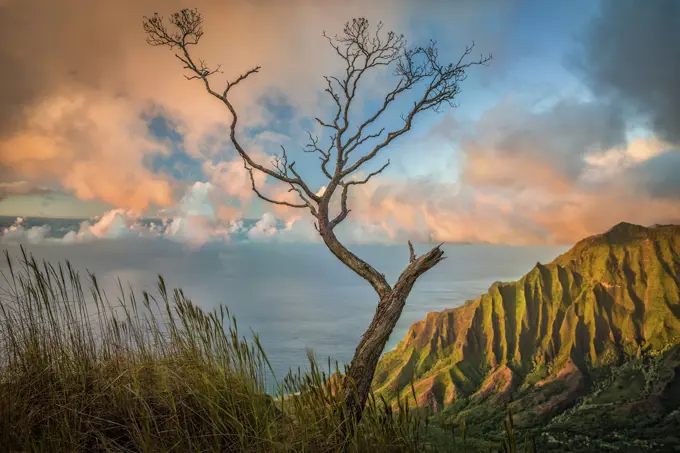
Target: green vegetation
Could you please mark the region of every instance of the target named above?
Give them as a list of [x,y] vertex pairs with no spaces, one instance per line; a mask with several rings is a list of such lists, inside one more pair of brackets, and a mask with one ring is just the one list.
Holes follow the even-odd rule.
[[[120,297],[114,302],[110,301],[93,274],[88,274],[90,290],[86,294],[77,271],[68,263],[54,267],[24,254],[18,265],[6,252],[9,267],[0,297],[0,451],[45,452],[347,452],[417,452],[472,451],[465,429],[451,432],[430,426],[428,419],[410,408],[404,399],[396,401],[393,407],[380,397],[371,396],[359,428],[347,429],[342,391],[329,376],[339,374],[338,366],[324,373],[311,358],[310,372],[287,375],[282,382],[274,382],[280,391],[276,398],[266,395],[269,364],[256,335],[249,340],[241,336],[234,318],[223,308],[205,314],[178,290],[168,291],[162,277],[159,281],[157,298],[145,292],[140,299],[120,285]],[[498,443],[504,452],[517,451],[511,417],[505,424],[506,436]]]
[[374,390],[388,398],[409,398],[409,382],[413,380],[419,396],[409,401],[437,412],[431,421],[440,426],[458,425],[464,420],[473,428],[469,434],[490,440],[503,434],[498,429],[506,411],[510,407],[520,428],[534,433],[541,451],[659,451],[680,446],[677,433],[680,426],[680,354],[677,347],[680,337],[680,227],[668,225],[649,228],[622,223],[603,234],[587,238],[547,265],[538,264],[518,282],[493,284],[487,293],[455,309],[429,314],[424,320],[414,324],[397,348],[384,356],[377,369]]

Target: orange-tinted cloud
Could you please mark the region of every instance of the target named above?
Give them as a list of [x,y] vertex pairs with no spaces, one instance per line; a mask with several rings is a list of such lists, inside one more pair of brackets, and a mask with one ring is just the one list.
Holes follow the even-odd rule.
[[659,223],[680,223],[680,205],[674,200],[653,198],[643,193],[636,193],[635,187],[621,183],[612,183],[602,187],[578,187],[559,196],[543,192],[539,186],[529,191],[499,191],[479,187],[467,186],[456,189],[447,184],[421,181],[403,182],[384,178],[355,192],[349,201],[353,209],[348,218],[347,231],[365,224],[373,226],[395,241],[417,240],[422,241],[507,243],[519,245],[532,244],[571,244],[586,236],[603,232],[622,221],[648,225]]
[[[355,187],[350,193],[351,212],[344,230],[349,234],[353,229],[371,227],[379,230],[385,236],[397,241],[418,240],[453,242],[484,242],[518,244],[570,244],[586,236],[602,232],[622,221],[648,225],[658,223],[680,223],[680,186],[671,177],[674,166],[666,164],[667,178],[655,167],[655,174],[650,168],[655,159],[680,157],[680,152],[666,150],[671,146],[653,137],[633,139],[627,144],[599,151],[595,149],[581,153],[582,161],[573,165],[580,170],[568,178],[559,166],[563,159],[540,155],[552,151],[548,146],[541,151],[533,149],[463,148],[467,160],[458,183],[446,183],[424,178],[416,180],[401,180],[384,176],[375,178],[371,184]],[[667,196],[672,188],[676,198]]]
[[[222,104],[206,94],[200,83],[185,81],[179,64],[169,50],[153,48],[145,44],[140,19],[157,11],[166,15],[183,7],[198,7],[205,16],[205,37],[195,51],[210,64],[222,63],[224,72],[213,79],[232,79],[250,67],[262,65],[262,71],[234,90],[233,99],[241,114],[242,126],[263,126],[267,116],[258,101],[267,91],[284,92],[296,109],[313,116],[320,108],[321,75],[333,72],[338,62],[320,33],[340,30],[343,22],[358,14],[386,22],[386,27],[404,31],[410,15],[406,2],[328,2],[226,1],[140,0],[100,1],[78,0],[8,0],[0,4],[0,60],[5,80],[0,86],[0,175],[5,182],[66,189],[80,198],[101,200],[120,208],[142,211],[153,205],[170,208],[181,202],[177,182],[168,176],[155,174],[144,163],[153,153],[168,153],[167,145],[150,137],[143,114],[156,109],[171,118],[184,138],[187,153],[202,162],[204,172],[219,193],[212,194],[217,220],[230,221],[244,215],[244,206],[256,202],[241,162],[214,158],[225,154],[224,124],[230,119]],[[673,199],[656,195],[667,194],[671,186],[654,187],[658,162],[665,149],[626,146],[621,112],[604,103],[564,101],[539,111],[521,103],[505,102],[487,112],[470,133],[460,138],[462,171],[456,184],[422,180],[400,180],[386,176],[354,189],[351,200],[352,212],[344,228],[349,237],[377,237],[395,240],[483,241],[519,243],[571,242],[587,234],[599,232],[622,220],[643,223],[680,221]],[[450,25],[471,26],[472,1],[460,2]],[[291,221],[307,213],[278,206],[268,207],[277,217]],[[285,186],[272,185],[262,190],[271,195],[297,201]],[[219,135],[215,146],[203,147],[206,135]],[[666,131],[677,116],[668,116],[663,124]],[[616,87],[629,87],[631,80],[618,80]],[[673,97],[661,97],[663,107]],[[257,174],[258,187],[265,180]]]
[[172,202],[171,183],[154,174],[143,165],[144,154],[162,151],[161,146],[148,138],[145,126],[142,121],[130,116],[130,106],[128,101],[89,94],[80,96],[53,98],[35,106],[24,127],[13,135],[0,142],[0,162],[18,179],[56,185],[73,193],[82,200],[100,200],[116,206],[143,211],[151,205],[166,206]]
[[[57,3],[47,0],[11,0],[1,5],[0,24],[0,66],[6,69],[0,92],[0,170],[3,180],[48,183],[71,192],[83,200],[98,199],[118,207],[142,210],[154,205],[165,207],[177,201],[171,178],[154,174],[144,165],[146,155],[167,151],[162,144],[153,142],[141,114],[158,108],[177,123],[188,152],[198,159],[205,158],[206,149],[199,147],[206,134],[218,134],[230,118],[225,107],[207,94],[201,84],[184,80],[181,66],[169,50],[147,46],[141,25],[143,16],[159,12],[166,16],[186,6],[198,7],[204,15],[206,33],[196,54],[213,65],[222,64],[224,73],[213,76],[217,85],[258,64],[264,69],[233,93],[233,100],[239,109],[242,126],[262,124],[264,115],[256,100],[269,90],[283,89],[294,105],[314,114],[323,75],[333,71],[336,59],[321,36],[322,30],[340,30],[343,22],[358,14],[385,21],[389,27],[401,24],[404,17],[403,4],[387,9],[357,1],[348,3],[299,1],[295,3],[268,1],[254,3],[243,0],[199,0],[189,5],[182,1],[132,0],[92,2],[85,0],[65,0]],[[224,147],[210,151],[223,154]]]

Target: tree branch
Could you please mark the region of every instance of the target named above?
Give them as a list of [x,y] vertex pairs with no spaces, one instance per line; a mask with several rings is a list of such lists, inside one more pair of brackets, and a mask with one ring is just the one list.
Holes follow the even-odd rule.
[[395,292],[405,291],[408,293],[417,279],[419,277],[440,262],[445,259],[444,252],[440,247],[444,244],[439,244],[427,252],[427,253],[416,258],[411,242],[409,240],[410,260],[409,264],[406,268],[400,275],[394,287]]
[[[147,43],[156,46],[166,46],[181,49],[181,54],[174,55],[184,63],[184,68],[193,73],[189,79],[201,79],[208,93],[220,100],[227,108],[233,117],[230,126],[230,139],[238,153],[243,160],[245,168],[252,174],[252,170],[255,169],[282,182],[297,187],[311,199],[317,202],[320,200],[299,176],[291,177],[285,172],[275,171],[255,162],[249,154],[245,151],[236,137],[236,127],[238,120],[238,116],[227,96],[231,88],[235,86],[253,74],[259,72],[260,66],[253,68],[242,74],[233,82],[227,81],[225,89],[221,94],[213,89],[208,78],[219,71],[219,68],[211,71],[201,59],[198,66],[189,53],[188,46],[197,44],[203,33],[203,20],[201,14],[194,10],[184,9],[180,12],[173,14],[170,19],[170,23],[178,30],[172,33],[167,29],[162,17],[155,13],[151,18],[144,16],[143,27],[147,35]],[[289,204],[272,201],[265,197],[254,188],[259,197],[276,204]]]
[[343,181],[339,183],[342,187],[341,198],[341,211],[334,219],[329,222],[329,227],[332,230],[340,223],[345,220],[351,210],[349,209],[347,204],[348,196],[348,190],[351,185],[360,185],[365,184],[374,176],[379,174],[389,166],[390,162],[389,159],[381,168],[376,171],[371,173],[365,178],[361,180]]
[[[224,90],[218,92],[211,86],[210,77],[222,72],[220,66],[212,69],[202,60],[193,60],[189,47],[198,43],[203,33],[203,19],[196,10],[185,9],[172,15],[169,20],[174,29],[170,32],[158,14],[143,20],[148,44],[178,49],[175,55],[189,73],[188,79],[202,81],[208,93],[221,101],[232,115],[230,126],[230,139],[248,171],[252,188],[259,198],[271,203],[296,208],[308,208],[316,218],[315,227],[328,247],[339,259],[356,273],[368,281],[382,298],[393,290],[383,275],[351,252],[339,242],[333,230],[351,211],[348,205],[349,186],[365,184],[389,167],[390,161],[361,180],[349,178],[395,140],[410,130],[416,117],[422,113],[431,110],[438,112],[445,106],[456,107],[454,101],[469,68],[476,65],[485,65],[491,57],[480,56],[479,60],[465,62],[475,44],[467,46],[462,56],[454,63],[442,63],[434,40],[425,46],[407,48],[403,35],[382,31],[382,22],[371,32],[367,19],[359,18],[346,23],[342,35],[331,38],[324,32],[324,36],[345,65],[344,75],[325,77],[326,91],[334,103],[331,120],[313,118],[323,129],[331,129],[330,146],[326,148],[319,147],[319,139],[308,133],[310,139],[303,151],[318,154],[322,173],[329,179],[326,190],[320,197],[313,192],[295,168],[295,162],[289,163],[286,151],[282,146],[282,155],[275,157],[273,170],[255,162],[236,137],[237,113],[228,96],[232,88],[260,70],[259,65],[245,72],[232,81],[227,80]],[[395,82],[392,89],[387,92],[377,110],[353,127],[350,113],[366,73],[378,67],[394,67]],[[409,264],[398,280],[394,288],[410,289],[416,278],[444,258],[439,245],[418,258],[409,240]],[[297,203],[271,199],[260,192],[255,184],[254,169],[290,186],[289,192],[294,190],[303,202]],[[405,93],[417,91],[414,103],[402,116],[403,123],[392,130],[369,131]],[[340,197],[340,212],[331,220],[329,214],[330,202],[338,186],[343,188]],[[350,155],[368,144],[370,140],[377,140],[351,164]],[[327,167],[334,156],[335,168],[331,172]]]
[[248,171],[251,183],[251,187],[257,196],[263,200],[273,204],[287,206],[293,208],[303,208],[308,207],[308,203],[300,204],[296,204],[284,201],[276,200],[270,198],[261,193],[257,188],[255,182],[252,168],[248,166],[244,160],[244,168]]
[[345,184],[342,186],[341,199],[341,210],[339,214],[333,219],[329,223],[329,230],[333,231],[332,230],[340,223],[345,219],[351,210],[347,207],[348,191],[349,185]]
[[411,89],[419,82],[429,80],[425,89],[420,97],[413,105],[407,116],[403,117],[404,123],[400,129],[389,132],[384,140],[375,146],[372,151],[359,158],[354,164],[340,173],[343,178],[358,170],[362,165],[376,156],[380,150],[386,147],[395,139],[408,132],[411,128],[415,117],[420,113],[431,109],[437,112],[444,102],[453,107],[453,100],[460,91],[460,82],[466,79],[466,71],[469,67],[477,65],[485,65],[491,59],[490,55],[486,57],[481,56],[479,60],[471,62],[463,63],[465,57],[470,54],[474,44],[467,46],[465,51],[456,64],[441,65],[438,60],[438,52],[434,40],[427,46],[405,51],[399,60],[395,73],[402,77],[396,88],[386,95],[385,100],[380,109],[360,126],[358,132],[349,141],[359,141],[364,128],[380,117],[399,94]]
[[390,165],[391,162],[388,158],[388,161],[379,169],[371,173],[369,173],[367,177],[361,180],[353,180],[345,182],[342,182],[341,185],[356,185],[365,184],[373,177],[381,173]]
[[311,153],[317,152],[322,155],[320,156],[321,164],[321,169],[324,174],[328,179],[332,179],[333,177],[329,172],[326,167],[330,159],[331,152],[334,146],[335,142],[335,136],[331,136],[331,143],[327,151],[325,151],[318,146],[319,137],[313,137],[311,133],[307,131],[310,141],[303,150],[304,152]]
[[384,274],[379,272],[369,264],[355,255],[339,242],[333,231],[328,229],[328,224],[320,220],[319,225],[319,231],[325,244],[335,256],[358,275],[366,280],[374,289],[380,298],[384,297],[392,291],[392,288],[387,281]]

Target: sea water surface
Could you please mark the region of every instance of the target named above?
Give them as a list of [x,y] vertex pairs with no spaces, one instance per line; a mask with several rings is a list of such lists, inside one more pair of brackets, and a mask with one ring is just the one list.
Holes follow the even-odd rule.
[[[25,246],[28,252],[52,262],[68,259],[78,268],[93,271],[110,296],[117,296],[117,277],[140,294],[142,290],[156,291],[158,274],[163,275],[169,287],[183,288],[186,296],[199,306],[209,310],[224,303],[236,317],[242,333],[249,334],[249,328],[258,333],[277,376],[282,377],[290,368],[305,367],[309,347],[323,364],[330,357],[343,363],[350,360],[361,335],[375,312],[377,298],[369,284],[344,266],[323,245],[262,243],[211,244],[195,250],[163,239],[135,239],[131,240],[102,240],[84,244],[30,244]],[[494,281],[517,280],[538,262],[549,262],[569,247],[519,247],[496,245],[444,245],[446,259],[419,279],[407,302],[401,318],[385,350],[395,348],[413,322],[423,319],[426,313],[455,307],[485,292]],[[407,245],[357,245],[350,248],[380,271],[393,283],[409,260]],[[5,244],[0,247],[16,257],[20,254],[19,245]],[[416,244],[416,253],[424,253],[430,246]],[[6,262],[1,262],[0,269],[6,270]]]

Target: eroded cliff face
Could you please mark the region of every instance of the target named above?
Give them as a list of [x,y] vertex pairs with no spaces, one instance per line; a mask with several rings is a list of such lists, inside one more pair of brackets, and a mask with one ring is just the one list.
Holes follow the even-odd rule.
[[680,334],[680,226],[658,226],[647,228],[622,222],[606,233],[583,239],[568,252],[545,265],[539,263],[519,281],[510,283],[497,282],[483,295],[457,308],[428,314],[424,320],[413,324],[396,349],[384,355],[378,366],[373,389],[389,398],[409,395],[413,378],[419,405],[438,411],[462,397],[500,402],[509,401],[515,394],[528,388],[538,389],[556,381],[561,382],[563,401],[546,401],[546,410],[565,405],[587,385],[589,369],[619,364],[628,358],[637,357],[645,351],[657,351],[676,343]]

